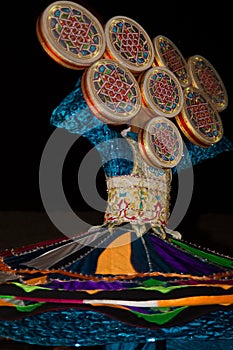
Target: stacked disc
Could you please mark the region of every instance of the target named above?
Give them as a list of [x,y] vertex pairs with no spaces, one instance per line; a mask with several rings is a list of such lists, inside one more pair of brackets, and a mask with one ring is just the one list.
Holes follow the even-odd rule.
[[95,16],[85,8],[73,2],[67,1],[58,1],[49,5],[42,13],[39,17],[37,23],[37,35],[42,46],[49,56],[53,58],[57,62],[65,67],[78,70],[86,68],[96,61],[101,58],[105,50],[106,42],[104,32],[101,24]]
[[181,110],[183,106],[183,92],[180,84],[178,80],[174,74],[169,70],[165,67],[152,67],[139,77],[139,84],[141,91],[143,104],[145,108],[145,112],[151,117],[160,116],[171,118],[177,115]]
[[109,19],[105,26],[106,46],[105,56],[109,58],[115,60],[123,65],[132,72],[137,75],[151,67],[154,61],[154,49],[153,44],[150,38],[147,33],[142,26],[132,19],[128,17],[122,16],[116,16]]
[[82,91],[88,106],[95,116],[102,120],[103,122],[111,124],[124,124],[129,122],[134,116],[138,114],[141,108],[141,96],[139,86],[135,77],[128,69],[116,61],[103,58],[90,66],[84,73],[82,77]]
[[143,112],[151,118],[139,131],[139,149],[145,161],[153,166],[171,168],[177,165],[181,159],[183,151],[183,145],[179,130],[173,122],[169,120],[177,115],[181,110],[183,106],[183,92],[180,83],[174,74],[165,67],[152,67],[140,76],[139,81],[142,97]]
[[216,70],[213,66],[207,59],[202,56],[198,55],[194,55],[189,57],[188,62],[189,71],[192,78],[192,85],[201,90],[205,93],[212,103],[214,108],[219,112],[223,111],[227,107],[228,103],[228,97],[226,89],[222,80],[220,76]]
[[187,61],[181,52],[175,44],[168,38],[162,35],[157,35],[153,40],[154,47],[155,51],[155,61],[158,66],[165,66],[176,76],[180,83],[183,88],[188,87],[191,83],[191,76],[189,72]]
[[172,168],[176,166],[180,161],[183,153],[183,145],[181,136],[179,131],[175,125],[170,119],[163,117],[157,117],[151,119],[145,124],[144,128],[140,129],[138,136],[138,143],[140,152],[145,161],[150,165],[154,167],[167,168]]
[[183,132],[186,137],[193,143],[201,147],[207,147],[217,142],[222,138],[223,134],[223,128],[222,121],[218,112],[214,107],[209,99],[200,89],[191,86],[184,89],[184,106],[181,112],[175,118],[180,128]]
[[176,166],[180,160],[183,150],[183,145],[179,130],[193,143],[201,147],[207,147],[221,140],[223,133],[223,127],[219,113],[227,107],[228,99],[225,87],[219,75],[210,62],[200,55],[193,55],[187,61],[175,44],[168,38],[162,35],[157,35],[152,41],[142,26],[131,18],[123,16],[115,16],[109,19],[104,27],[94,15],[84,7],[69,1],[56,1],[48,6],[39,17],[37,23],[37,34],[42,46],[49,55],[60,64],[68,68],[79,70],[84,69],[81,87],[86,102],[93,114],[105,123],[116,124],[135,123],[135,117],[148,122],[139,123],[139,148],[144,159],[151,165],[166,167]]
[[158,66],[164,66],[171,70],[177,77],[183,89],[183,107],[179,113],[174,117],[179,128],[188,139],[193,143],[201,147],[208,147],[215,143],[220,141],[223,135],[223,127],[219,112],[226,108],[228,101],[227,93],[222,80],[216,70],[210,62],[202,56],[198,55],[191,56],[186,60],[180,51],[172,41],[166,37],[159,35],[153,39],[155,50],[155,61]]

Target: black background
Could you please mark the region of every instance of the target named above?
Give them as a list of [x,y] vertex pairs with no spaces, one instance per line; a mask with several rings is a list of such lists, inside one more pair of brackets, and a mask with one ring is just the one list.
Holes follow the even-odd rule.
[[[80,72],[62,67],[48,56],[42,48],[36,36],[36,21],[41,12],[53,1],[36,0],[21,4],[15,5],[4,14],[4,25],[2,25],[2,88],[1,135],[1,184],[0,211],[44,211],[40,195],[38,178],[41,155],[48,139],[54,130],[49,121],[52,111],[73,88]],[[84,6],[88,9],[104,24],[110,18],[117,15],[122,15],[130,17],[139,23],[147,32],[151,38],[160,34],[168,37],[175,43],[185,57],[197,54],[204,56],[211,62],[221,77],[228,92],[229,102],[227,109],[220,113],[223,121],[225,135],[233,142],[233,105],[232,92],[233,70],[232,65],[233,59],[231,30],[232,24],[230,3],[222,0],[216,7],[212,3],[196,2],[186,5],[176,2],[167,3],[146,1],[137,2],[131,1],[79,1],[79,4]],[[191,204],[181,226],[189,235],[196,234],[198,230],[198,220],[202,214],[211,213],[233,215],[232,152],[227,152],[194,167],[195,185]],[[68,199],[74,208],[78,210],[86,210],[87,206],[80,196],[77,186],[77,178],[78,164],[90,146],[86,140],[81,139],[78,145],[72,149],[66,163],[64,171],[64,181]],[[97,178],[99,189],[102,196],[106,195],[104,185],[103,174],[99,173]],[[226,228],[233,233],[232,224]]]

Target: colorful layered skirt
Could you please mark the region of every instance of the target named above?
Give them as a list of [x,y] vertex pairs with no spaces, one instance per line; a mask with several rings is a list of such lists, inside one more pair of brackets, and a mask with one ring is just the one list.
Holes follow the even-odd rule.
[[170,235],[160,235],[149,227],[141,235],[128,225],[124,224],[111,228],[106,225],[99,226],[69,238],[65,237],[13,250],[5,250],[1,255],[0,290],[0,336],[33,344],[52,345],[90,346],[132,342],[143,343],[153,342],[158,339],[230,341],[233,337],[233,259]]

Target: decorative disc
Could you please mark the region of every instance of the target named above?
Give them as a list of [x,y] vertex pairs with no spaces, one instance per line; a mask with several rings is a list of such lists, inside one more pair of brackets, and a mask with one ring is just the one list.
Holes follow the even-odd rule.
[[178,79],[182,87],[188,87],[191,83],[191,77],[188,68],[187,62],[180,51],[172,41],[166,37],[161,35],[157,35],[153,40],[154,47],[155,51],[155,58],[158,65],[167,67],[169,70],[173,72]]
[[173,117],[178,114],[181,110],[183,106],[183,93],[182,88],[178,80],[174,74],[165,67],[153,67],[146,72],[140,77],[139,81],[139,85],[141,90],[143,103],[146,108],[145,111],[152,117],[156,116]]
[[107,123],[118,124],[122,124],[126,123],[140,111],[141,107],[141,96],[139,86],[136,79],[132,73],[117,62],[109,59],[101,59],[88,68],[85,72],[82,78],[82,91],[85,99],[89,107],[92,111],[94,115],[98,117],[103,121]]
[[38,19],[37,24],[37,34],[40,42],[45,51],[58,63],[68,68],[75,69],[83,69],[89,66],[94,62],[101,58],[105,50],[106,44],[104,31],[100,23],[88,10],[74,2],[66,1],[58,1],[49,5],[43,12]]
[[188,60],[188,64],[193,82],[194,86],[202,90],[210,99],[214,106],[218,111],[222,111],[227,107],[228,103],[228,98],[226,90],[221,78],[215,69],[209,61],[203,57],[199,55],[193,55]]
[[180,114],[175,117],[178,124],[180,128],[188,139],[195,144],[202,147],[207,147],[217,142],[222,138],[223,134],[223,128],[221,119],[218,112],[214,107],[210,100],[201,90],[194,87],[187,87],[184,91],[184,106]]
[[164,168],[171,168],[176,166],[180,161],[182,156],[183,150],[183,142],[180,133],[178,129],[172,121],[164,117],[156,117],[147,122],[143,129],[139,130],[139,149],[142,156],[148,164],[152,166],[156,166]]
[[108,21],[105,26],[106,44],[106,50],[105,54],[108,58],[116,60],[131,71],[136,74],[141,72],[149,68],[152,64],[154,60],[154,49],[153,44],[150,38],[144,29],[136,22],[130,18],[126,17],[119,16],[115,16]]

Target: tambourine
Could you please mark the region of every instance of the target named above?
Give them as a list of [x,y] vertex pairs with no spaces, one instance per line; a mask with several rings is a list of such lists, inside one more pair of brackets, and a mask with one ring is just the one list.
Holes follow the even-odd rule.
[[199,146],[203,147],[207,147],[220,141],[223,135],[223,128],[222,121],[218,112],[214,107],[210,100],[203,91],[192,86],[183,89],[184,99],[184,103],[182,111],[178,115],[174,117],[179,127],[187,138],[193,143]]
[[106,46],[105,57],[111,59],[115,60],[124,66],[135,74],[138,74],[146,70],[151,67],[154,61],[154,49],[153,44],[150,38],[142,26],[132,19],[128,17],[122,16],[116,16],[109,19],[105,25],[104,28],[106,39]]
[[177,47],[171,40],[166,37],[162,35],[157,35],[152,41],[154,46],[155,54],[155,61],[158,66],[164,66],[168,68],[175,75],[179,81],[182,87],[184,88],[190,85],[192,81],[187,62],[183,55]]
[[88,106],[94,115],[106,123],[113,124],[124,124],[126,123],[138,114],[142,106],[140,90],[138,83],[132,72],[116,61],[103,58],[94,63],[86,70],[82,76],[81,84],[82,92]]
[[183,143],[182,138],[178,129],[174,123],[169,119],[165,117],[155,117],[147,122],[140,130],[138,134],[138,144],[139,150],[142,156],[147,163],[153,167],[168,168],[172,168],[176,166],[180,161],[183,154]]
[[67,68],[78,70],[86,68],[96,61],[100,59],[105,51],[106,43],[103,27],[97,18],[85,8],[74,2],[66,1],[58,1],[49,5],[38,18],[36,29],[38,38],[42,46],[49,56],[59,63]]
[[228,104],[228,97],[226,89],[222,80],[220,76],[216,70],[213,66],[207,59],[202,56],[198,55],[193,55],[188,60],[188,66],[192,80],[192,84],[196,87],[202,90],[210,99],[215,108],[220,112],[226,108]]
[[183,91],[178,79],[176,77],[170,70],[165,67],[152,67],[140,76],[138,80],[142,96],[142,101],[145,111],[149,116],[153,117],[158,116],[162,116],[170,118],[176,116],[181,110],[183,106]]

